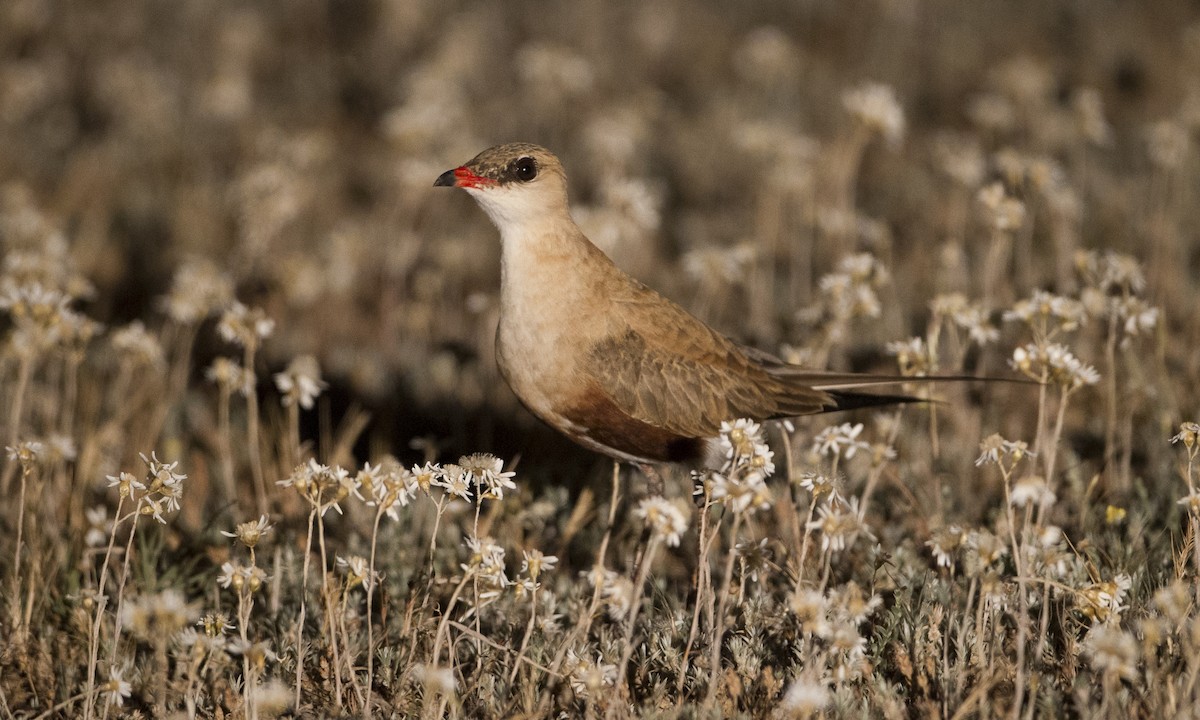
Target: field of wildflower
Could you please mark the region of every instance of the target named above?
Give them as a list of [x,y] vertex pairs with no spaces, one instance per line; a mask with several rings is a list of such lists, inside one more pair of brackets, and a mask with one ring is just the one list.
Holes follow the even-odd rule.
[[[1200,10],[1194,2],[882,0],[776,2],[384,0],[7,0],[0,4],[0,622],[0,718],[913,718],[1195,717],[1200,702]],[[621,266],[737,340],[812,367],[882,373],[976,375],[1020,381],[919,386],[932,402],[764,424],[731,417],[721,433],[726,462],[719,472],[660,467],[661,482],[573,446],[525,414],[498,374],[493,347],[499,280],[497,235],[466,195],[431,189],[434,178],[490,145],[536,141],[563,158],[579,225]]]

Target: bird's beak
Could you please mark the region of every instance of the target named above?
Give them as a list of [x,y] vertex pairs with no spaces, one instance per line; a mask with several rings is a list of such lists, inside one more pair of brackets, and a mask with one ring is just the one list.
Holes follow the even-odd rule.
[[466,166],[462,166],[442,173],[434,182],[434,187],[449,187],[472,188],[494,184],[494,180],[478,175]]

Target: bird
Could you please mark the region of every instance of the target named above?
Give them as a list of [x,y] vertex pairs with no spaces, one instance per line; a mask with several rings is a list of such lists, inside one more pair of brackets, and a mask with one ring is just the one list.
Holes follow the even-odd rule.
[[582,446],[620,461],[650,467],[664,462],[709,467],[719,462],[718,439],[723,423],[742,418],[763,421],[841,410],[918,401],[923,398],[868,392],[867,388],[904,382],[970,378],[918,378],[813,370],[786,362],[766,352],[737,343],[624,271],[582,233],[570,214],[567,177],[559,158],[536,144],[510,143],[488,148],[469,161],[438,176],[433,186],[462,188],[475,200],[501,234],[501,280],[496,354],[499,371],[519,400],[535,416]]

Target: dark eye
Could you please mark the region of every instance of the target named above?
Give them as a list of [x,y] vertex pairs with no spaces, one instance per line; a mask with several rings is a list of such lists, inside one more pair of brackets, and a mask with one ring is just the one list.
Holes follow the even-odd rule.
[[513,168],[513,172],[516,178],[522,182],[528,182],[534,179],[537,175],[538,169],[533,157],[522,157],[515,161]]

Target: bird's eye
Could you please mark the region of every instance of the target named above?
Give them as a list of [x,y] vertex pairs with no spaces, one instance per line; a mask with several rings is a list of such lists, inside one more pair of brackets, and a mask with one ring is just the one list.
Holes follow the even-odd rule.
[[531,157],[525,156],[516,160],[513,166],[513,171],[516,178],[522,182],[528,182],[534,179],[537,175],[538,169],[535,160]]

